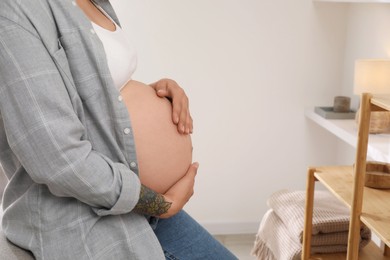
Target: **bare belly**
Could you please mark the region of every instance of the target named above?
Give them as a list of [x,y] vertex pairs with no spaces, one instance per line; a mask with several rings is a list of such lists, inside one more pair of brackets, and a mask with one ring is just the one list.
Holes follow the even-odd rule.
[[192,161],[192,145],[190,135],[182,135],[178,133],[177,127],[172,121],[172,104],[165,98],[161,98],[157,96],[155,91],[149,86],[139,82],[131,80],[121,90],[121,94],[129,113],[132,125],[135,140],[140,179],[142,184],[160,193],[164,193],[186,173]]

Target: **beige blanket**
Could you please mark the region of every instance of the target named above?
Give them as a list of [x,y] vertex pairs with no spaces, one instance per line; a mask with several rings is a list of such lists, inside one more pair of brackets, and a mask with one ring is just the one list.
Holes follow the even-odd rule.
[[[305,198],[305,191],[293,191],[283,190],[273,194],[268,200],[268,204],[271,209],[263,216],[252,252],[259,260],[281,260],[300,259],[301,255],[304,220]],[[319,253],[345,252],[347,248],[349,221],[350,214],[348,208],[327,191],[315,191],[314,202],[313,219],[312,254]],[[361,231],[361,247],[367,245],[371,238],[371,232],[367,227],[363,227]]]

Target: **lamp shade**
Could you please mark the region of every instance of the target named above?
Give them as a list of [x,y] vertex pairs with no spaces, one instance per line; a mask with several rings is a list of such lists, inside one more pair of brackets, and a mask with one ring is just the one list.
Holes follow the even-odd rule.
[[380,94],[390,94],[390,59],[364,59],[360,60],[356,60],[355,64],[354,81],[354,93],[357,94],[365,93]]

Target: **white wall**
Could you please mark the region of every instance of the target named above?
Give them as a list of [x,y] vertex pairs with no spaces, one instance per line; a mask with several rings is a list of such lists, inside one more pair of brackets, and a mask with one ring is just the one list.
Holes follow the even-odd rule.
[[344,56],[346,29],[347,5],[313,4],[311,0],[292,1],[288,0],[171,0],[167,1],[139,0],[112,0],[123,27],[138,49],[140,63],[134,79],[150,83],[161,77],[170,77],[176,79],[186,91],[190,98],[195,127],[193,136],[194,160],[201,162],[196,184],[196,193],[185,209],[215,233],[238,232],[255,232],[259,221],[266,210],[266,198],[273,192],[283,188],[305,189],[307,165],[333,163],[337,158],[335,151],[338,143],[330,134],[305,119],[303,112],[306,106],[331,105],[334,96],[340,94]]
[[[343,92],[350,95],[353,95],[353,75],[354,63],[356,59],[379,58],[390,58],[390,34],[389,30],[390,26],[390,4],[354,4],[349,7],[348,22],[348,32],[346,40],[346,46],[344,66],[343,87]],[[356,95],[355,100],[359,99]]]
[[[344,64],[342,83],[342,93],[345,95],[352,96],[354,107],[357,107],[359,102],[359,97],[353,94],[354,63],[356,59],[369,59],[371,58],[390,59],[390,34],[389,30],[390,26],[390,4],[351,4],[348,11],[347,30]],[[340,142],[338,148],[339,159],[341,163],[353,161],[355,151],[342,142]]]

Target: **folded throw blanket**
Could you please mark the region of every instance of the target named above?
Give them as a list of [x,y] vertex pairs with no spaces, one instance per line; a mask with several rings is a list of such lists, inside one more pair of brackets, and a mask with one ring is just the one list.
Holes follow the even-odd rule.
[[[297,260],[301,258],[306,193],[303,191],[293,191],[283,190],[273,194],[268,200],[268,204],[271,209],[263,216],[252,252],[258,259],[265,260]],[[315,191],[314,199],[312,243],[311,250],[312,254],[319,253],[327,253],[346,252],[347,250],[349,223],[350,213],[348,208],[327,191],[319,191]],[[371,232],[365,225],[361,230],[361,238],[360,247],[367,245],[371,238]]]

